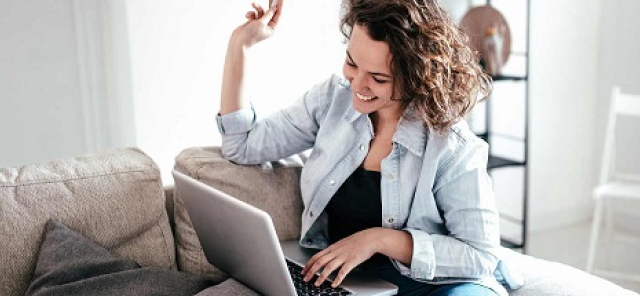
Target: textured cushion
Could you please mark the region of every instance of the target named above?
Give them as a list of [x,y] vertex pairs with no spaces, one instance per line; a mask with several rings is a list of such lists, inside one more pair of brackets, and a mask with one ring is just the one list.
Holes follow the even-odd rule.
[[230,278],[219,284],[208,288],[203,290],[194,296],[259,296],[259,294],[246,286],[239,282],[234,279]]
[[42,244],[38,253],[34,278],[25,295],[30,296],[44,295],[51,296],[92,295],[147,296],[177,296],[181,295],[190,296],[203,290],[212,284],[205,277],[182,272],[154,267],[146,267],[142,268],[130,259],[119,258],[113,255],[109,251],[56,221],[51,220],[46,224]]
[[148,156],[136,149],[117,149],[102,153],[52,161],[37,165],[29,165],[16,168],[0,168],[0,243],[0,296],[23,295],[34,272],[36,255],[46,221],[52,217],[74,229],[119,257],[131,259],[141,266],[155,266],[169,269],[175,266],[174,242],[167,216],[162,185],[158,168]]
[[515,264],[522,273],[525,280],[525,285],[519,289],[514,291],[510,291],[509,295],[516,296],[592,296],[607,295],[626,296],[639,295],[636,293],[625,289],[606,280],[567,265],[535,258],[530,256],[520,254],[510,250],[505,251],[506,258],[511,264]]
[[[299,179],[302,163],[299,159],[291,158],[266,164],[262,166],[245,166],[232,163],[223,158],[219,148],[190,148],[177,155],[175,169],[231,195],[264,210],[271,215],[279,240],[291,240],[299,237],[301,221],[302,203],[300,196]],[[224,276],[207,262],[182,202],[176,192],[175,207],[175,233],[177,252],[177,259],[180,270],[196,273],[216,276],[218,280],[224,279]]]

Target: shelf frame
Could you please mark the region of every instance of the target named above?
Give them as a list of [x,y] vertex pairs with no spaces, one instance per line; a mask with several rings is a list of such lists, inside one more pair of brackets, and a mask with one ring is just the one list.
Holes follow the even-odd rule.
[[[529,82],[530,62],[530,38],[531,0],[524,0],[526,8],[526,30],[525,47],[526,52],[522,53],[525,57],[525,75],[497,75],[492,77],[494,83],[499,83],[502,81],[524,81],[524,109],[525,107],[524,122],[525,128],[524,135],[524,139],[520,139],[524,145],[524,160],[515,160],[500,156],[494,155],[491,148],[491,137],[497,135],[491,132],[492,121],[491,110],[491,97],[485,103],[485,132],[477,135],[489,144],[489,154],[487,168],[490,175],[492,170],[511,167],[524,167],[522,219],[518,221],[522,226],[521,238],[519,242],[505,238],[501,238],[501,245],[508,248],[515,249],[519,249],[526,254],[527,250],[527,239],[529,235],[529,227],[528,223],[529,213],[529,179],[530,169],[528,164],[529,154],[529,138],[530,98],[529,94],[530,90]],[[491,6],[491,0],[486,0],[486,5]],[[501,218],[508,218],[505,214],[501,214]]]

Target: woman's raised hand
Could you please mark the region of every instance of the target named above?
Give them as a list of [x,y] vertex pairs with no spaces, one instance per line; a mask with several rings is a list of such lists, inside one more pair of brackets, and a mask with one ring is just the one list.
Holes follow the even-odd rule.
[[274,34],[279,18],[281,14],[284,0],[279,0],[275,6],[271,4],[276,0],[270,0],[270,9],[266,11],[260,5],[253,3],[253,10],[246,14],[247,21],[234,30],[229,41],[225,62],[221,92],[221,105],[219,114],[224,115],[244,108],[247,104],[248,98],[246,94],[245,69],[248,63],[246,57],[246,50],[255,44],[268,38]]
[[283,0],[278,0],[275,6],[271,5],[273,0],[269,0],[270,8],[265,11],[263,7],[256,3],[252,3],[253,10],[246,13],[247,22],[235,29],[232,34],[232,42],[247,48],[270,37],[274,34],[282,10]]

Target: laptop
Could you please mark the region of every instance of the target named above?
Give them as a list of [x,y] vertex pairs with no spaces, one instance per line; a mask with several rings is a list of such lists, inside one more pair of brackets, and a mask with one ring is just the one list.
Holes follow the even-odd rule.
[[375,276],[356,270],[352,271],[335,290],[330,290],[330,282],[325,281],[319,289],[313,285],[313,279],[307,283],[301,281],[300,271],[313,254],[318,251],[301,247],[297,241],[279,241],[270,216],[265,212],[188,176],[174,170],[173,175],[177,191],[185,206],[208,261],[237,280],[263,295],[319,295],[323,293],[330,295],[397,295],[397,286]]

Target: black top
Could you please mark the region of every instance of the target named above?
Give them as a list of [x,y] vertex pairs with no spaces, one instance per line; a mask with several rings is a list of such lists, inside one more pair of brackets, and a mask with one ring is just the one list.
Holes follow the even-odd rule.
[[374,171],[368,171],[360,167],[358,167],[339,189],[327,205],[329,240],[333,243],[362,230],[374,227],[381,227],[382,212],[381,199],[381,176],[380,172]]

